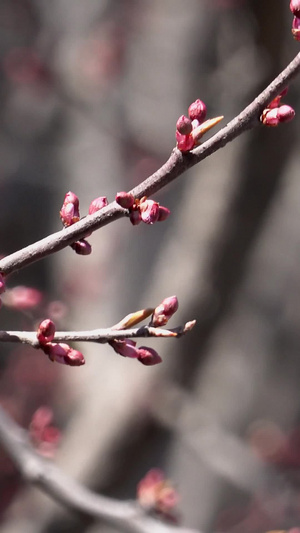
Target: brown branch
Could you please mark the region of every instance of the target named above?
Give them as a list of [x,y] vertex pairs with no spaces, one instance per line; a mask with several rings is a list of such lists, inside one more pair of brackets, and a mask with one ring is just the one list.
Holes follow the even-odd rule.
[[[80,342],[87,342],[106,343],[114,339],[137,338],[159,337],[170,338],[178,338],[191,330],[195,323],[195,321],[191,321],[182,326],[171,329],[165,329],[148,326],[144,326],[137,328],[118,330],[110,328],[102,328],[84,331],[80,331],[56,332],[53,342],[64,342],[69,341]],[[28,344],[38,349],[40,345],[37,339],[37,332],[17,331],[0,331],[0,342],[8,342]]]
[[0,406],[0,442],[13,461],[23,477],[27,482],[36,486],[49,495],[59,503],[73,510],[105,521],[116,526],[121,530],[137,533],[190,533],[197,533],[193,530],[177,527],[163,523],[147,515],[141,507],[135,502],[119,501],[99,495],[86,488],[66,475],[50,461],[39,455],[32,447],[27,436],[27,432],[19,427]]
[[[161,168],[132,190],[131,193],[138,198],[152,195],[170,183],[184,172],[224,146],[245,131],[259,124],[259,117],[266,106],[300,71],[300,53],[298,53],[291,63],[279,74],[261,94],[236,117],[215,135],[190,153],[182,154],[176,147],[172,152],[168,160]],[[62,249],[111,222],[127,215],[127,211],[121,208],[115,201],[93,215],[87,216],[68,228],[55,233],[4,258],[0,262],[0,273],[9,274]]]

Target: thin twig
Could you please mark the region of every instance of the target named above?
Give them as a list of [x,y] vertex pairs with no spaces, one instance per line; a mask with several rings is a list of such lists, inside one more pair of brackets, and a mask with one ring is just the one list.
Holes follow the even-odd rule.
[[[78,341],[87,342],[106,343],[114,339],[137,338],[157,337],[172,338],[179,338],[187,332],[190,331],[195,323],[195,321],[191,321],[182,326],[171,329],[156,328],[149,326],[145,326],[123,330],[116,330],[109,328],[102,328],[84,331],[66,331],[56,332],[53,342],[64,342],[69,341],[80,342]],[[28,344],[38,349],[40,345],[37,339],[37,332],[17,331],[0,331],[0,342],[8,342]]]
[[74,510],[105,521],[116,526],[121,530],[137,533],[180,533],[196,533],[196,530],[177,527],[163,523],[147,515],[137,503],[133,502],[120,501],[99,495],[86,488],[66,475],[50,461],[39,455],[33,448],[29,441],[26,430],[21,429],[6,413],[0,406],[0,442],[26,481],[38,487],[62,505]]
[[[236,117],[210,139],[191,152],[184,154],[175,148],[166,163],[158,170],[135,188],[130,191],[136,198],[152,195],[170,183],[184,172],[224,146],[245,131],[259,124],[259,118],[266,105],[300,72],[300,53],[298,53],[288,66],[279,74],[261,94]],[[119,206],[115,201],[99,211],[82,219],[74,225],[46,237],[0,260],[0,272],[7,275],[62,249],[76,241],[85,237],[90,233],[110,223],[127,215],[127,211]]]

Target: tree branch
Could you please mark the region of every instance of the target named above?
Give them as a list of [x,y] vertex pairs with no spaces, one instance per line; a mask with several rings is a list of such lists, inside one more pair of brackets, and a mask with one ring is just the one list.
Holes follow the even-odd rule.
[[123,531],[138,533],[183,533],[196,533],[196,531],[166,524],[147,515],[141,507],[135,502],[118,501],[111,498],[98,495],[67,476],[50,461],[39,455],[31,446],[26,431],[21,429],[6,413],[0,406],[0,441],[3,447],[9,455],[25,480],[39,488],[61,504],[71,509],[105,521],[118,527]]
[[[87,342],[106,343],[114,339],[137,338],[159,337],[170,338],[179,338],[187,332],[191,330],[195,323],[195,321],[191,321],[182,326],[171,329],[165,329],[148,326],[144,326],[137,328],[119,330],[108,328],[101,328],[92,330],[82,331],[56,332],[53,342],[64,342],[69,341],[80,342],[78,341]],[[37,332],[17,331],[0,331],[0,342],[8,342],[28,344],[36,348],[40,348],[40,344],[37,338]]]
[[[236,117],[210,139],[191,152],[183,154],[176,147],[172,152],[167,162],[158,170],[135,188],[130,191],[136,198],[152,195],[170,183],[184,172],[224,146],[245,131],[259,124],[259,118],[266,105],[300,72],[300,53],[298,53],[288,66],[279,74],[261,94]],[[99,211],[82,219],[74,225],[55,233],[4,258],[0,262],[0,272],[7,275],[62,249],[76,241],[85,237],[90,233],[128,214],[126,210],[120,207],[115,201]]]

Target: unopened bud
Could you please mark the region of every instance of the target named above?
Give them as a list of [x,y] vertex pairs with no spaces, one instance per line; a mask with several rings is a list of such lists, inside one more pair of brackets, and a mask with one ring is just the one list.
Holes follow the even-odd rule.
[[139,207],[130,211],[129,219],[133,226],[134,225],[139,225],[142,220],[142,219]]
[[37,338],[40,343],[43,344],[50,342],[53,340],[55,333],[55,326],[52,320],[48,319],[44,319],[39,325],[37,333]]
[[140,203],[140,209],[142,221],[147,224],[153,224],[158,221],[159,215],[159,204],[152,200],[148,200],[148,199]]
[[117,193],[115,199],[118,204],[125,209],[130,209],[133,205],[135,201],[135,200],[132,194],[124,191],[122,191]]
[[295,17],[300,17],[300,0],[291,0],[290,3],[290,9]]
[[138,350],[136,347],[136,342],[135,342],[130,339],[126,339],[118,340],[115,339],[109,342],[110,346],[111,345],[115,352],[124,357],[134,358],[138,358],[139,355]]
[[64,343],[49,343],[42,347],[44,351],[48,356],[51,361],[53,361],[70,366],[80,366],[86,363],[82,353],[77,350],[70,348],[70,346]]
[[4,290],[6,289],[4,276],[0,273],[0,294],[1,294],[6,291]]
[[166,207],[159,205],[159,212],[158,221],[160,222],[166,220],[170,214],[170,210]]
[[70,190],[65,196],[63,204],[60,211],[60,216],[63,223],[65,227],[67,227],[79,221],[80,217],[79,210],[79,200],[77,196],[73,193]]
[[72,249],[79,255],[90,255],[92,251],[92,247],[88,241],[84,239],[79,240],[81,241],[77,241],[71,245]]
[[176,134],[177,148],[182,152],[188,152],[193,149],[195,144],[193,138],[190,133],[190,135],[183,135],[177,131],[176,130]]
[[260,119],[263,124],[267,126],[276,127],[279,123],[278,112],[278,108],[274,108],[270,109],[266,108],[263,112],[260,118]]
[[188,111],[189,116],[192,121],[196,119],[197,120],[198,120],[200,124],[205,120],[207,111],[206,104],[205,106],[204,102],[199,99],[198,99],[190,105]]
[[162,360],[158,353],[153,349],[149,347],[143,347],[145,346],[138,348],[138,360],[143,364],[146,366],[152,366],[158,364],[162,362]]
[[292,26],[292,33],[295,40],[300,41],[300,18],[299,18],[295,16],[293,19]]
[[99,198],[95,198],[91,203],[89,207],[89,211],[88,212],[90,216],[92,214],[99,210],[108,205],[108,201],[106,197],[97,197]]
[[293,108],[291,106],[287,105],[283,104],[285,105],[282,105],[278,108],[277,115],[280,123],[283,123],[291,121],[295,116],[295,112]]
[[178,300],[176,296],[172,296],[164,299],[159,306],[157,306],[153,313],[151,321],[151,325],[155,327],[160,327],[166,325],[169,320],[178,309]]
[[183,115],[179,117],[176,124],[176,128],[179,133],[183,135],[189,135],[193,129],[191,119]]

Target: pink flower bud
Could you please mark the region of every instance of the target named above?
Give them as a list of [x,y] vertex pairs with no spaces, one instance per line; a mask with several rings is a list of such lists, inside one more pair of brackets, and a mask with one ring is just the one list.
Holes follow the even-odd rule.
[[133,226],[134,225],[138,225],[142,220],[142,219],[139,207],[130,211],[129,219]]
[[89,207],[89,211],[88,212],[90,216],[92,214],[99,210],[108,205],[108,201],[106,197],[98,197],[92,201]]
[[139,355],[138,356],[138,360],[143,364],[146,366],[152,366],[158,364],[162,362],[162,360],[158,353],[153,349],[149,347],[146,347],[142,346],[137,350]]
[[155,327],[160,327],[166,325],[169,320],[178,309],[178,300],[176,296],[172,296],[164,299],[159,306],[157,306],[153,313],[151,321],[151,325]]
[[79,240],[81,241],[77,241],[71,245],[72,249],[79,255],[90,255],[92,251],[92,247],[88,241],[84,239]]
[[70,348],[68,353],[66,357],[65,358],[65,364],[69,365],[70,366],[80,366],[85,364],[85,360],[83,354],[79,351],[75,349]]
[[291,0],[290,3],[290,9],[295,17],[300,17],[300,0]]
[[158,221],[159,215],[159,204],[152,200],[148,199],[140,203],[140,207],[141,217],[142,221],[147,224],[153,224]]
[[275,127],[279,124],[278,113],[278,108],[274,108],[270,109],[266,108],[263,112],[260,118],[261,121],[264,125],[269,126]]
[[158,221],[160,222],[166,220],[170,214],[170,210],[166,207],[159,205],[159,214]]
[[134,200],[135,202],[133,195],[130,193],[122,191],[117,193],[115,199],[118,204],[125,209],[130,209],[134,204]]
[[194,141],[193,137],[190,135],[183,135],[177,131],[176,132],[177,148],[182,152],[187,152],[193,149],[195,144]]
[[115,339],[109,342],[110,346],[111,345],[115,352],[124,357],[134,358],[138,358],[139,356],[138,350],[136,347],[136,342],[135,342],[130,339],[126,339],[118,340]]
[[192,129],[192,124],[191,120],[187,117],[183,115],[179,117],[176,124],[176,128],[179,133],[183,135],[189,135],[191,132],[193,128]]
[[280,123],[283,123],[291,121],[295,116],[295,112],[293,108],[291,106],[287,105],[283,104],[285,105],[282,105],[278,108],[277,115],[278,118]]
[[200,124],[205,120],[207,111],[206,104],[205,106],[204,102],[199,99],[198,99],[190,105],[188,111],[189,116],[192,121],[196,119],[197,120],[198,120]]
[[60,211],[60,215],[63,225],[67,227],[79,221],[80,217],[79,210],[79,200],[77,196],[70,191],[65,195],[64,201],[62,207]]
[[0,294],[2,294],[6,289],[5,285],[5,281],[4,277],[0,272]]
[[40,343],[43,344],[50,342],[53,340],[55,333],[55,326],[52,320],[48,319],[44,319],[39,325],[37,333],[37,338]]
[[5,304],[9,307],[20,310],[25,310],[33,308],[40,304],[42,300],[42,293],[38,290],[30,287],[22,286],[17,286],[12,289],[6,292],[5,299]]
[[292,30],[291,30],[295,40],[300,41],[300,18],[299,18],[295,16],[293,19],[292,26]]
[[48,356],[51,361],[53,361],[70,366],[80,366],[86,363],[82,353],[77,350],[70,348],[70,346],[64,343],[49,343],[43,346],[44,351]]

